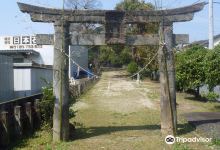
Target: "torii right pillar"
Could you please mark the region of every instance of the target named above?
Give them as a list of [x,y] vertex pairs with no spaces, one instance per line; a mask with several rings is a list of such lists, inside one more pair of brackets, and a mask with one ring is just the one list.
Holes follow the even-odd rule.
[[158,56],[160,74],[161,98],[161,130],[162,134],[167,135],[175,135],[177,130],[177,121],[176,100],[176,91],[175,80],[176,82],[175,75],[174,50],[173,47],[174,46],[173,35],[173,23],[169,22],[164,22],[164,21],[160,23],[159,31],[161,48],[159,49]]

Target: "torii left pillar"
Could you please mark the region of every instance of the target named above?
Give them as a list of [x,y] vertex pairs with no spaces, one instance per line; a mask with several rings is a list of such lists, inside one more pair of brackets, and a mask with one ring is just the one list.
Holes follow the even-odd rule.
[[64,21],[56,21],[54,24],[55,33],[54,50],[54,54],[53,75],[53,87],[55,99],[54,113],[53,120],[53,141],[67,141],[69,138],[69,82],[68,73],[69,63],[68,54],[70,42],[69,33],[69,23]]
[[159,28],[160,42],[162,44],[166,44],[159,50],[158,55],[158,59],[160,71],[160,76],[161,96],[161,130],[164,135],[175,135],[177,130],[177,117],[176,106],[176,102],[175,73],[174,59],[173,44],[173,23],[169,22],[165,21],[167,22],[162,21]]

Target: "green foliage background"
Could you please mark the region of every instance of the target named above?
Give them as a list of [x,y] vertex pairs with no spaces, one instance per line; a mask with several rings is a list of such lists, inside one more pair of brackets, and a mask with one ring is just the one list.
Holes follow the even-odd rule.
[[199,87],[203,86],[204,85],[208,85],[210,93],[206,94],[206,97],[211,100],[212,100],[218,97],[219,96],[213,93],[213,88],[218,85],[220,84],[220,64],[219,66],[220,60],[220,46],[215,47],[213,50],[209,50],[201,46],[195,45],[191,47],[184,50],[180,52],[177,52],[176,57],[176,81],[177,89],[181,91],[194,90],[195,90],[196,95],[199,95]]

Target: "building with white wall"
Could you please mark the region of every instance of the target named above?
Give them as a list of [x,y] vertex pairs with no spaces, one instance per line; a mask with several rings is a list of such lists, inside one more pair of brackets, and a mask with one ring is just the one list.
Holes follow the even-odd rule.
[[[46,85],[45,81],[52,83],[53,73],[52,69],[53,61],[53,45],[36,45],[36,36],[28,36],[0,36],[0,54],[4,55],[11,58],[12,74],[11,76],[5,76],[0,79],[0,83],[5,82],[13,81],[12,89],[13,93],[13,98],[25,97],[41,93],[42,87]],[[6,73],[9,71],[5,68],[0,72]],[[2,93],[5,95],[9,95],[9,93],[4,91],[0,93]]]
[[[47,84],[43,81],[52,82],[53,76],[52,64],[53,65],[54,45],[40,45],[36,44],[36,36],[34,35],[28,36],[24,35],[22,36],[0,36],[0,55],[2,54],[12,58],[11,63],[13,67],[13,73],[12,71],[13,76],[8,76],[7,80],[13,81],[14,98],[29,96],[35,94],[41,93],[41,88]],[[86,47],[78,46],[70,46],[69,52],[70,56],[70,64],[69,73],[70,77],[79,77],[79,72],[84,70],[84,69],[88,70],[88,50]],[[79,66],[73,63],[74,60]],[[5,72],[5,69],[2,70]]]
[[42,87],[47,86],[48,83],[52,83],[52,79],[53,73],[52,68],[46,67],[37,66],[33,64],[28,63],[26,64],[14,63],[14,94],[16,98],[20,97],[24,97],[32,95],[41,93],[41,91]]

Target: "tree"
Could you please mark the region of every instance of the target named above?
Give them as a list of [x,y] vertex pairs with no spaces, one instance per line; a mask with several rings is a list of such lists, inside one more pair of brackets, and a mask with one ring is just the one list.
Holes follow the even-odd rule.
[[205,67],[205,77],[206,75],[205,83],[209,86],[209,90],[212,91],[215,86],[220,85],[220,75],[219,77],[220,71],[220,45],[217,46],[213,49],[215,50],[212,50],[208,51],[206,58],[204,59]]
[[[157,51],[158,47],[156,46],[137,46],[132,48],[127,46],[125,46],[125,49],[130,49],[130,53],[132,52],[133,57],[133,61],[134,61],[141,67],[145,66],[145,64],[149,62],[150,59],[154,56]],[[138,11],[143,10],[153,10],[156,8],[150,3],[145,3],[145,1],[135,0],[124,0],[116,5],[115,9],[118,10],[134,11],[134,10]],[[141,35],[148,34],[157,34],[158,32],[159,25],[156,23],[139,24],[141,23],[137,24],[131,24],[127,25],[126,32],[128,34],[143,34]],[[158,63],[156,60],[152,62],[148,68],[149,70],[154,71],[158,69]]]
[[206,68],[204,60],[206,56],[207,52],[207,51],[204,47],[196,45],[192,47],[185,50],[185,51],[177,53],[176,58],[176,71],[177,89],[180,90],[184,90],[184,91],[188,90],[192,90],[196,89],[196,96],[199,96],[199,86],[200,88],[203,84],[204,85],[206,78],[206,72],[205,68]]
[[[101,46],[99,49],[99,59],[100,63],[104,66],[121,67],[124,62],[122,62],[127,60],[124,59],[129,59],[129,54],[127,55],[123,53],[125,52],[121,52],[120,47],[119,45],[119,47],[115,46]],[[128,58],[124,58],[123,59],[124,55],[128,56]],[[125,62],[127,63],[129,62]]]
[[135,10],[153,10],[154,8],[154,6],[150,3],[145,3],[145,1],[143,0],[142,1],[138,0],[125,0],[121,2],[116,5],[115,9],[118,10],[134,11]]
[[91,9],[100,8],[101,4],[98,0],[67,0],[65,1],[65,5],[67,8],[76,9]]
[[[100,8],[101,4],[102,3],[98,0],[65,0],[65,7],[69,9],[78,10],[92,9],[96,9]],[[78,30],[81,32],[87,32],[85,33],[93,32],[97,26],[94,24],[86,23],[82,24],[78,24],[76,23],[71,25],[75,27],[73,27],[74,28],[76,27],[81,29]],[[69,31],[72,32],[71,30]],[[72,29],[71,27],[70,30],[71,29]]]

